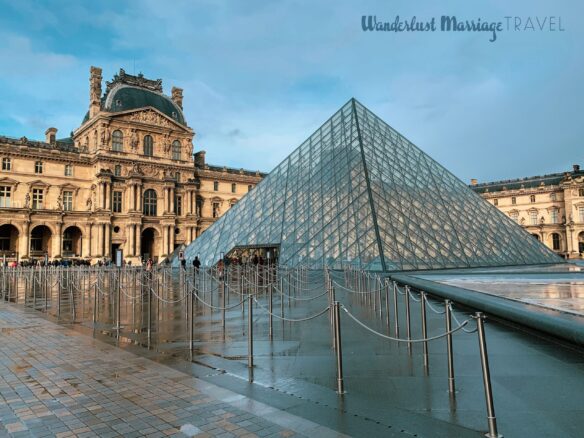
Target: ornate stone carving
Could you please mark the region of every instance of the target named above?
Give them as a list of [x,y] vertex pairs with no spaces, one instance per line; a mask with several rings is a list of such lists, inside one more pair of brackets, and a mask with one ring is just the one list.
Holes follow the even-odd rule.
[[175,124],[171,122],[160,114],[153,110],[147,110],[135,112],[125,117],[121,117],[121,120],[144,123],[157,126],[171,128],[175,127]]
[[132,150],[134,151],[137,149],[139,142],[138,135],[135,129],[132,129],[131,132],[131,136],[130,145]]
[[30,193],[27,193],[25,197],[25,208],[29,208],[30,206],[30,202],[31,198]]
[[145,88],[156,92],[163,93],[162,84],[162,79],[153,80],[145,78],[141,72],[136,76],[128,74],[121,67],[119,74],[114,75],[113,81],[106,81],[106,94],[117,84],[125,84]]

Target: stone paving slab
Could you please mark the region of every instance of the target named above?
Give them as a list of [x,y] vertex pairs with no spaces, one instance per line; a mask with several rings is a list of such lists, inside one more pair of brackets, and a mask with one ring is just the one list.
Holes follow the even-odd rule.
[[182,373],[169,367],[132,354],[46,320],[40,315],[36,315],[10,304],[0,302],[0,436],[23,437],[139,437],[195,436],[201,438],[213,436],[224,437],[341,437],[346,436],[322,426]]

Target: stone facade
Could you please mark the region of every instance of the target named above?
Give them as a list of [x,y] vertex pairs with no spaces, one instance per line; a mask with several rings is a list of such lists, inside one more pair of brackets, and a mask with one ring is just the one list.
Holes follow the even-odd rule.
[[503,181],[480,183],[472,179],[470,187],[485,199],[522,226],[536,238],[563,257],[572,259],[582,258],[584,251],[584,173],[578,165],[574,165],[573,170],[568,172]]
[[69,138],[57,140],[57,128],[48,128],[44,142],[0,137],[0,257],[22,260],[48,257],[52,259],[71,258],[95,261],[111,258],[117,248],[122,249],[126,259],[135,263],[148,256],[162,262],[180,245],[192,242],[224,212],[261,181],[264,174],[206,164],[204,151],[193,152],[194,131],[186,124],[182,112],[183,90],[173,87],[172,97],[162,94],[162,81],[126,74],[123,70],[110,81],[104,94],[101,89],[101,69],[91,66],[89,110],[81,126],[74,131]]

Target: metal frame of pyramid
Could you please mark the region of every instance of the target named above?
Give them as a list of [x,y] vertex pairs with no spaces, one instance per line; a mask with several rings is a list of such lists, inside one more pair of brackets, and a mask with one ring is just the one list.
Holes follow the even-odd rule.
[[397,271],[561,263],[561,259],[514,222],[471,190],[461,181],[357,101],[352,98],[270,173],[267,177],[191,244],[186,250],[186,257],[190,259],[199,254],[203,266],[216,263],[221,253],[227,254],[233,247],[265,244],[279,246],[279,261],[282,265],[341,268],[349,265],[369,270]]

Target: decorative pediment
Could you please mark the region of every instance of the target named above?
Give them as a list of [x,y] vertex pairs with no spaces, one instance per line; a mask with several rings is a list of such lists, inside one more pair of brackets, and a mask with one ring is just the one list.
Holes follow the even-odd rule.
[[5,177],[4,178],[0,178],[0,185],[7,186],[11,186],[15,188],[19,185],[19,181],[17,181],[11,178]]
[[114,117],[119,120],[135,123],[141,123],[161,127],[175,129],[179,127],[182,132],[186,129],[181,125],[161,112],[152,107],[148,107],[146,110],[132,111]]
[[59,186],[60,192],[62,195],[63,191],[71,191],[75,193],[76,196],[80,188],[77,186],[73,185],[69,183],[67,183]]
[[28,188],[38,187],[36,188],[40,187],[47,188],[51,186],[47,183],[41,180],[34,180],[36,181],[29,182],[26,184],[30,187]]

